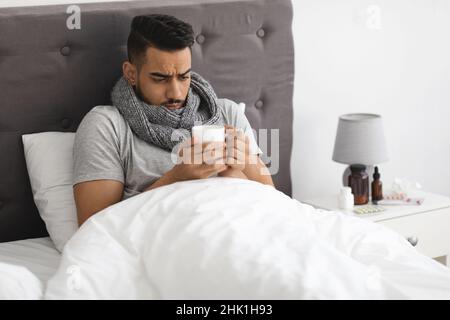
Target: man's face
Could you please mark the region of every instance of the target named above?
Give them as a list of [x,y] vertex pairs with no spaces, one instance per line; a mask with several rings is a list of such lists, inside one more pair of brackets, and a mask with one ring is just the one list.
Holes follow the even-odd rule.
[[164,105],[170,109],[177,109],[183,107],[187,96],[190,84],[191,52],[189,48],[170,52],[157,49],[153,47],[149,47],[146,52],[146,57],[139,69],[128,62],[124,64],[124,74],[131,81],[129,74],[133,79],[136,91],[139,97],[149,104],[156,105]]

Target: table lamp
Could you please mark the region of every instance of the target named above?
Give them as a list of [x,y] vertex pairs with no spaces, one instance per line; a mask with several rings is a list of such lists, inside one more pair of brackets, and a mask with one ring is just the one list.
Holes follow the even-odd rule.
[[336,162],[349,165],[343,175],[343,185],[347,186],[351,165],[365,165],[370,178],[374,165],[379,164],[388,160],[386,143],[381,116],[376,114],[358,113],[341,115],[339,119],[332,160]]

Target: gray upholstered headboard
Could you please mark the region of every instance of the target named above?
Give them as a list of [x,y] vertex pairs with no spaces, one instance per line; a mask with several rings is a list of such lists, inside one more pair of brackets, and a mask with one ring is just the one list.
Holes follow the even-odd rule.
[[83,116],[96,105],[109,103],[111,88],[121,73],[121,64],[126,57],[126,42],[132,17],[139,14],[162,13],[173,15],[192,24],[196,35],[196,42],[193,48],[193,68],[211,82],[219,96],[246,103],[246,114],[253,128],[278,128],[280,136],[280,157],[279,172],[272,177],[278,189],[291,196],[290,163],[292,140],[292,105],[294,66],[293,42],[291,29],[292,17],[292,6],[290,0],[243,0],[239,1],[195,0],[146,1],[80,4],[80,29],[68,29],[65,22],[71,14],[66,12],[68,5],[0,9],[0,241],[9,241],[48,235],[34,203],[23,153],[21,134],[49,131],[66,131],[75,132]]

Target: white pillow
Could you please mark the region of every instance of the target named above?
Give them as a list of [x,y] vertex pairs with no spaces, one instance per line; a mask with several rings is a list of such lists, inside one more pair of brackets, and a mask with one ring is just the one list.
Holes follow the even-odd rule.
[[46,224],[47,230],[57,249],[62,252],[65,244],[72,236],[78,228],[77,215],[72,186],[73,172],[73,146],[75,133],[67,132],[45,132],[39,133],[22,135],[22,139],[24,147],[24,152],[34,200],[41,217]]

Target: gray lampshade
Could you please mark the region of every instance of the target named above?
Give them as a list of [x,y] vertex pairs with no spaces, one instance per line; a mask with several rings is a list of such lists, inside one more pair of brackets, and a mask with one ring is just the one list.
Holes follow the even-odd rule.
[[354,113],[356,114],[348,114],[340,116],[338,126],[334,148],[333,157],[334,161],[345,164],[355,164],[374,165],[384,162],[388,160],[385,136],[383,128],[382,119],[380,115],[372,114]]

